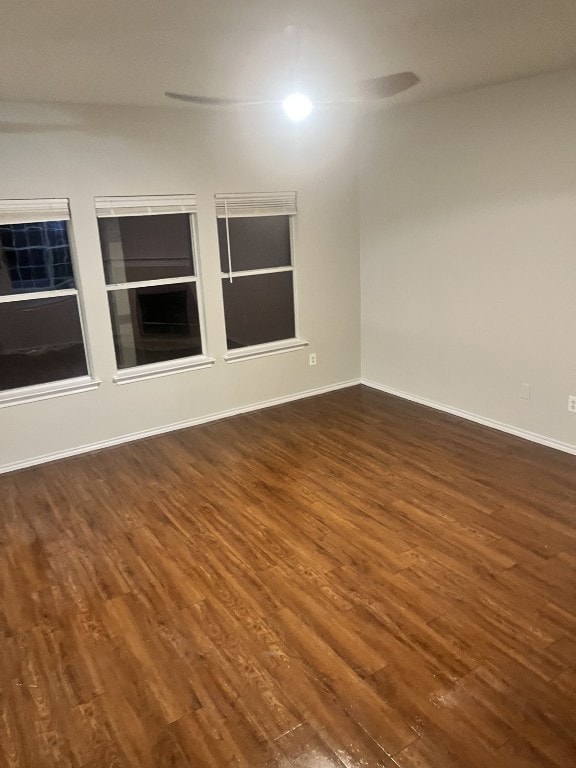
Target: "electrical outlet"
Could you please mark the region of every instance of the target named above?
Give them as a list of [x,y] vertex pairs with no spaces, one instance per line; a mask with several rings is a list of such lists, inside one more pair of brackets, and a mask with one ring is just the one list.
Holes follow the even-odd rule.
[[316,366],[317,362],[317,358],[316,353],[311,353],[309,356],[309,366]]
[[521,388],[520,395],[522,399],[529,400],[531,397],[531,385],[526,383],[521,385]]
[[574,413],[576,413],[576,396],[574,395],[570,395],[568,399],[568,411]]

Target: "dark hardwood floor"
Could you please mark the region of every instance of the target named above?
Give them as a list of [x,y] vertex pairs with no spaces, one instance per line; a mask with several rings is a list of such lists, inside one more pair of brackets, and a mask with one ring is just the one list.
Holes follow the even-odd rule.
[[576,459],[361,387],[354,388],[0,477],[0,766],[114,768],[137,767],[416,768],[569,768],[576,765]]

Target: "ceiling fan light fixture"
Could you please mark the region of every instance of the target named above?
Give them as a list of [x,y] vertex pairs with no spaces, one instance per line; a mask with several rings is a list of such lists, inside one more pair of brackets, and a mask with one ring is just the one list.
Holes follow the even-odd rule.
[[299,122],[307,118],[313,108],[313,103],[306,95],[299,93],[294,93],[285,98],[282,103],[283,108],[286,115],[292,122]]

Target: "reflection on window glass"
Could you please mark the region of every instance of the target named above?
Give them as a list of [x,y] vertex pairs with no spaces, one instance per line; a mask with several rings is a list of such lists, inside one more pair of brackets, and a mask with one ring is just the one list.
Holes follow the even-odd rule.
[[0,303],[0,390],[6,390],[82,376],[88,373],[76,295],[43,299]]
[[276,272],[278,273],[260,274],[234,278],[231,284],[227,278],[222,280],[224,299],[227,347],[231,349],[292,338],[295,336],[295,327],[293,281],[292,272]]
[[[289,216],[265,216],[263,217],[234,217],[228,219],[232,271],[240,271],[280,267],[291,265],[291,252]],[[223,272],[229,273],[226,219],[218,218],[219,248],[220,252],[221,268]]]
[[10,224],[0,225],[0,295],[75,288],[66,221],[50,221],[45,222]]
[[106,283],[111,284],[145,281],[190,276],[194,275],[193,256],[189,214],[129,216],[106,218],[99,218],[98,223],[105,271]]
[[109,299],[118,368],[125,368],[202,354],[202,349],[196,289],[196,284],[175,284],[114,290],[109,293]]

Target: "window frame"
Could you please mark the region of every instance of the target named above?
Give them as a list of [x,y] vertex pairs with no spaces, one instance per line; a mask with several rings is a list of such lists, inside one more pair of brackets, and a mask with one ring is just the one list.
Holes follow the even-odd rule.
[[[228,363],[239,362],[259,357],[284,353],[303,348],[310,344],[300,337],[299,318],[298,286],[296,278],[296,259],[295,234],[297,213],[296,204],[296,193],[283,193],[239,194],[237,193],[215,195],[217,219],[242,218],[261,218],[273,216],[287,216],[289,226],[290,265],[249,270],[233,270],[230,249],[229,229],[226,225],[226,234],[228,241],[228,263],[229,271],[225,272],[220,268],[221,289],[224,280],[244,279],[254,275],[275,274],[290,272],[292,276],[294,318],[294,337],[231,349],[227,349],[223,359]],[[229,204],[232,209],[232,215],[228,209]],[[224,216],[218,213],[224,209]]]
[[61,379],[4,390],[0,390],[0,408],[96,389],[102,382],[93,376],[93,364],[86,326],[84,303],[81,288],[80,273],[70,207],[69,198],[31,198],[29,199],[0,199],[0,209],[4,210],[2,217],[6,225],[15,224],[29,224],[56,221],[65,221],[75,288],[29,291],[21,293],[0,295],[0,304],[22,302],[71,296],[75,296],[86,363],[87,373],[76,377]]
[[[199,245],[196,200],[196,195],[181,195],[134,196],[126,197],[95,197],[95,207],[97,219],[106,218],[138,217],[149,215],[166,215],[183,214],[187,215],[190,232],[192,274],[185,276],[116,283],[106,283],[102,245],[99,241],[106,293],[107,297],[115,291],[128,290],[141,287],[150,287],[166,285],[196,285],[196,296],[200,336],[201,354],[122,368],[118,367],[116,356],[116,373],[113,378],[113,382],[118,385],[210,367],[215,363],[215,359],[206,354],[206,327],[201,266],[198,256]],[[110,326],[113,331],[111,310],[109,305]],[[105,214],[98,212],[106,210],[112,212]]]

